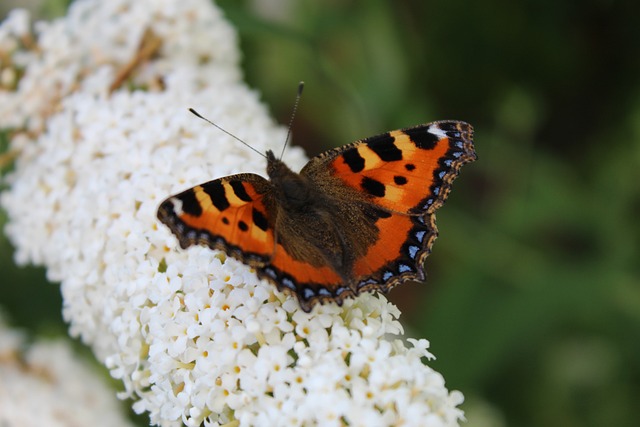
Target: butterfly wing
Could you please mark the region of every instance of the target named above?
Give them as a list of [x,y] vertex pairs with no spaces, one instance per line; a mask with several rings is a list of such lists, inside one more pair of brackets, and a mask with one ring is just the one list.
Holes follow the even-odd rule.
[[224,251],[233,257],[254,267],[262,266],[270,260],[274,252],[275,243],[273,231],[267,213],[264,197],[272,188],[269,181],[255,174],[238,174],[201,184],[169,198],[162,203],[158,210],[158,219],[168,226],[177,237],[182,248],[186,248],[191,245],[200,244]]
[[[353,270],[356,293],[372,290],[387,291],[401,282],[412,279],[423,280],[425,276],[423,264],[438,233],[435,223],[435,211],[443,204],[462,165],[477,159],[472,141],[473,129],[469,124],[457,121],[441,121],[386,133],[359,141],[321,154],[310,161],[300,173],[312,179],[324,192],[332,192],[332,197],[353,197],[354,193],[360,195],[380,212],[375,219],[375,225],[378,230],[375,242],[367,247],[365,254],[357,258]],[[334,180],[354,191],[332,191],[337,185],[324,186]]]
[[371,202],[390,211],[402,213],[419,214],[432,213],[442,205],[446,199],[453,181],[457,176],[461,166],[476,159],[473,143],[473,128],[467,123],[456,121],[442,121],[390,132],[361,140],[323,153],[311,160],[300,173],[304,175],[321,176],[317,171],[325,168],[331,176],[339,178],[344,184],[366,194]]

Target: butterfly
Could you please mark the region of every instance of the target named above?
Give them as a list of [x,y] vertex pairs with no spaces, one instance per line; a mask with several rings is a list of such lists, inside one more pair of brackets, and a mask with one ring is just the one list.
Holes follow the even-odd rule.
[[476,159],[473,143],[473,127],[462,121],[438,121],[370,137],[320,154],[310,160],[299,173],[293,171],[271,151],[266,152],[268,180],[256,174],[244,173],[220,178],[196,186],[166,199],[158,209],[158,217],[176,236],[182,249],[197,244],[223,251],[253,268],[258,276],[274,284],[278,289],[296,297],[302,309],[309,313],[315,304],[333,301],[340,305],[344,300],[369,291],[387,292],[399,283],[409,280],[423,281],[426,277],[423,265],[437,235],[434,212],[442,206],[462,165]]

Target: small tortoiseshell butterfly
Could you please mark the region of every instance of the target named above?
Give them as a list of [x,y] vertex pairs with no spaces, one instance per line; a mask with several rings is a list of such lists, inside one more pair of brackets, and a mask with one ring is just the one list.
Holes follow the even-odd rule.
[[299,173],[295,173],[270,151],[266,151],[268,179],[248,173],[234,175],[207,182],[168,198],[159,206],[158,217],[177,237],[182,248],[199,243],[220,250],[254,268],[259,276],[273,283],[280,290],[296,296],[303,310],[309,312],[317,302],[334,301],[339,304],[345,299],[367,291],[387,291],[405,280],[425,280],[423,264],[436,237],[435,211],[443,204],[462,165],[476,159],[472,138],[473,130],[469,124],[458,121],[440,121],[382,134],[327,151],[311,159]]

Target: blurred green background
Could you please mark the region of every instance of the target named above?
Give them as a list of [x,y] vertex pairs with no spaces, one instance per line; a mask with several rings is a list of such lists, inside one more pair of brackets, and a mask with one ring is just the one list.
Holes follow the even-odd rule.
[[[464,167],[445,206],[437,213],[440,236],[427,263],[427,284],[407,284],[394,290],[389,298],[400,306],[409,336],[428,337],[437,360],[430,364],[445,377],[448,387],[465,393],[468,426],[636,426],[640,388],[640,2],[605,0],[561,1],[546,0],[469,2],[460,0],[412,1],[350,0],[222,0],[218,2],[239,31],[247,82],[259,91],[279,122],[288,123],[298,81],[306,81],[305,92],[293,130],[295,144],[304,146],[309,155],[377,133],[440,119],[459,119],[474,124],[478,161]],[[39,333],[63,332],[57,287],[46,284],[43,270],[17,268],[11,262],[9,243],[0,240],[2,283],[0,303],[15,323]],[[47,1],[45,17],[63,13],[65,2]]]

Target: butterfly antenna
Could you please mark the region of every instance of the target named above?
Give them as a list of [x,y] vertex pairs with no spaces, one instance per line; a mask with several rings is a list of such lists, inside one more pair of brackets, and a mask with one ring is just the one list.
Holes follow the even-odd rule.
[[205,121],[214,126],[223,132],[232,137],[260,155],[266,158],[265,154],[259,151],[238,137],[224,129],[215,123],[199,114],[199,113],[192,108],[189,108],[189,111],[197,117]]
[[284,152],[290,138],[292,126],[297,111],[298,105],[303,91],[304,85],[304,81],[299,82],[297,94],[293,109],[288,128],[288,132],[281,152],[280,159],[282,159]]

